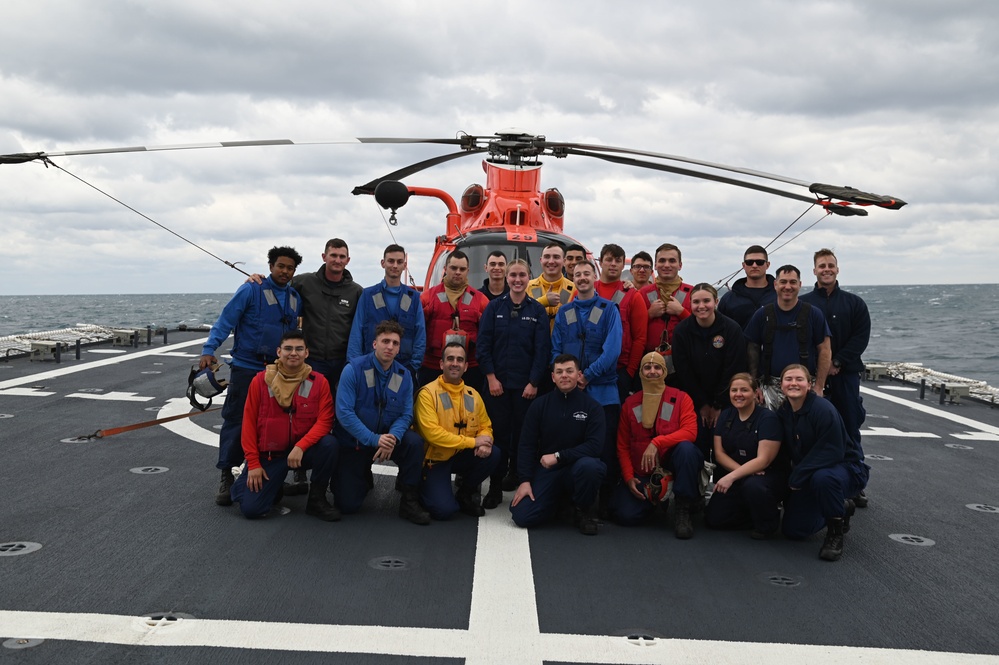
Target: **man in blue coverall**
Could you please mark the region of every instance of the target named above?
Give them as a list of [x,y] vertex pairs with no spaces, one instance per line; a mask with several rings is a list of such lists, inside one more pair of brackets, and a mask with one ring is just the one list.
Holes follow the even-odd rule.
[[[861,447],[860,428],[867,416],[860,393],[860,377],[865,368],[861,357],[870,342],[871,320],[867,305],[862,298],[839,287],[838,280],[839,270],[837,256],[829,249],[823,248],[816,252],[813,259],[814,266],[813,273],[817,280],[813,291],[801,296],[801,300],[819,308],[823,313],[831,332],[830,338],[832,358],[826,382],[824,395],[836,408],[843,420],[850,437]],[[867,499],[865,491],[852,498],[858,507],[866,507]]]
[[221,481],[215,497],[216,505],[232,506],[230,493],[234,480],[232,468],[241,464],[244,458],[241,442],[241,429],[247,392],[253,377],[276,359],[276,351],[284,332],[297,329],[301,308],[300,296],[289,284],[303,257],[291,247],[274,247],[268,253],[270,275],[259,284],[248,282],[239,287],[216,321],[202,350],[199,366],[203,369],[218,362],[214,354],[231,333],[235,331],[230,363],[231,369],[225,402],[222,408],[223,425],[220,432],[217,468],[221,470]]
[[336,396],[336,420],[332,431],[339,447],[338,461],[331,482],[336,505],[343,514],[358,513],[369,490],[373,487],[372,463],[390,460],[398,466],[399,488],[402,494],[399,509],[400,516],[416,524],[430,524],[430,516],[420,504],[418,491],[423,459],[423,442],[419,435],[409,429],[413,416],[413,382],[410,372],[395,360],[400,348],[403,330],[398,322],[384,321],[376,326],[372,352],[353,360],[344,368]]

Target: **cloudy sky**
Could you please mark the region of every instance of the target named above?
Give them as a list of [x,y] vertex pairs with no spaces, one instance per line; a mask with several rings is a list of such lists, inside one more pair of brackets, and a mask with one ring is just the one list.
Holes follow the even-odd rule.
[[[868,218],[825,217],[812,209],[791,231],[820,222],[774,255],[773,262],[809,266],[812,250],[829,245],[839,253],[843,284],[999,282],[999,191],[995,150],[999,142],[999,4],[993,0],[742,1],[662,2],[465,2],[438,0],[349,3],[165,0],[161,2],[5,0],[0,25],[0,153],[273,138],[301,141],[370,136],[450,137],[516,127],[556,140],[601,143],[676,154],[900,197],[911,204],[900,211],[871,209]],[[446,147],[335,144],[56,158],[55,162],[220,257],[265,272],[268,247],[292,243],[307,257],[303,269],[316,269],[325,239],[338,235],[350,242],[353,276],[364,285],[378,280],[381,249],[394,240],[373,198],[351,196],[351,188],[409,163],[449,151]],[[0,294],[229,292],[242,281],[242,275],[57,170],[36,164],[0,165]],[[559,188],[567,199],[566,231],[592,248],[614,240],[631,253],[669,241],[684,249],[684,279],[712,282],[737,269],[746,245],[766,244],[807,208],[805,204],[707,182],[576,157],[545,162],[542,186]],[[445,222],[442,204],[419,199],[400,211],[394,238],[408,248],[418,282]],[[484,180],[476,156],[409,177],[406,184],[443,188],[457,196],[467,184]]]

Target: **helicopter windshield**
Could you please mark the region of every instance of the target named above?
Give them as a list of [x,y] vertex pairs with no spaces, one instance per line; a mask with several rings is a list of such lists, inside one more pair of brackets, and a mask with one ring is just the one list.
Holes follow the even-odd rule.
[[[495,250],[502,251],[506,256],[508,262],[517,259],[524,259],[529,264],[532,279],[543,273],[540,260],[544,247],[554,242],[564,247],[577,242],[569,236],[548,232],[536,232],[537,240],[530,242],[511,241],[502,233],[488,231],[471,233],[462,238],[456,239],[454,248],[459,249],[469,257],[469,268],[468,283],[478,290],[487,278],[485,267],[489,254]],[[441,254],[431,268],[429,287],[433,287],[442,281],[446,260],[452,251],[448,251]]]

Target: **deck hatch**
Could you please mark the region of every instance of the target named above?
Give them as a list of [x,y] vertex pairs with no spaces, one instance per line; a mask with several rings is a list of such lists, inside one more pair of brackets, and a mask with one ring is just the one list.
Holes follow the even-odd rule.
[[130,471],[131,473],[143,475],[163,473],[168,471],[170,469],[167,467],[155,466],[145,466],[143,467],[139,467],[131,468]]
[[23,541],[17,541],[13,542],[8,542],[0,543],[0,556],[15,556],[32,553],[41,549],[42,545],[39,543]]
[[905,544],[927,547],[935,545],[935,541],[917,535],[909,534],[889,534],[889,538],[897,542]]
[[42,639],[20,638],[12,638],[4,641],[3,646],[9,649],[24,649],[33,647],[41,644],[45,641]]
[[760,580],[767,584],[784,588],[795,588],[803,586],[804,582],[803,578],[779,573],[768,572],[759,576]]
[[999,507],[994,506],[986,504],[966,504],[966,507],[972,510],[988,513],[999,513]]
[[382,556],[369,560],[368,565],[377,570],[403,570],[411,567],[411,562],[403,557],[389,556]]

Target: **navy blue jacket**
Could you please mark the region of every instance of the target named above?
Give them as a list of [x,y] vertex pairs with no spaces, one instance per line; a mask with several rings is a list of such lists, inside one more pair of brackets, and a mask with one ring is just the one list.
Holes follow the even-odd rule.
[[746,328],[754,312],[763,306],[767,304],[776,302],[777,296],[774,285],[775,277],[766,274],[767,286],[759,288],[751,288],[746,286],[747,278],[742,278],[736,281],[729,291],[722,296],[716,310],[736,321],[742,328]]
[[855,294],[842,290],[837,282],[831,294],[816,284],[813,291],[799,297],[822,311],[830,330],[833,365],[840,367],[842,371],[857,373],[864,371],[864,366],[861,356],[868,346],[871,329],[871,320],[868,308],[864,300]]
[[792,464],[792,471],[788,482],[791,488],[802,488],[807,484],[813,473],[821,469],[832,467],[844,462],[857,464],[863,466],[863,453],[859,445],[848,435],[842,419],[832,403],[810,391],[800,410],[795,412],[788,400],[783,403],[777,413],[783,427],[782,450],[786,450]]
[[605,420],[603,407],[586,393],[576,388],[567,394],[557,389],[535,399],[526,413],[518,450],[518,475],[523,482],[532,480],[539,466],[539,461],[543,455],[558,452],[560,456],[559,466],[569,466],[582,457],[600,458],[605,436]]
[[706,404],[720,409],[729,405],[728,382],[734,374],[747,371],[748,367],[746,340],[741,327],[732,319],[716,312],[715,323],[704,329],[698,323],[696,317],[690,316],[679,323],[674,331],[672,341],[672,353],[679,388],[690,396],[698,410]]
[[546,309],[534,299],[526,297],[512,317],[515,307],[508,293],[493,299],[486,308],[480,319],[476,350],[478,361],[483,375],[494,374],[505,389],[522,390],[529,382],[537,388],[547,370],[551,345],[550,328]]

